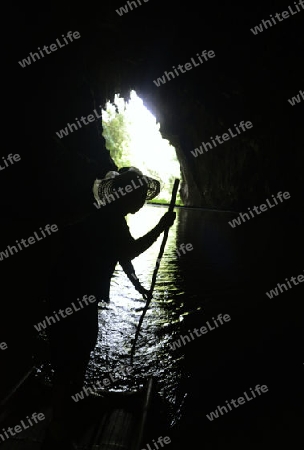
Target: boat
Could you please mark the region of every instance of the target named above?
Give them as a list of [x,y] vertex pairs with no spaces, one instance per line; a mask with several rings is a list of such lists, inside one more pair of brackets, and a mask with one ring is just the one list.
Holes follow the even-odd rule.
[[[71,427],[73,441],[77,450],[140,450],[145,447],[145,443],[161,434],[160,426],[160,415],[159,402],[160,398],[156,399],[156,382],[151,378],[137,390],[129,392],[111,392],[104,390],[88,396],[77,404],[77,414],[73,415]],[[34,368],[26,374],[0,403],[0,441],[2,450],[39,450],[45,448],[47,431],[52,416],[51,403],[52,384],[42,383],[37,376]],[[13,430],[18,425],[28,423],[33,412],[41,414],[46,418],[25,428],[11,436],[8,430]]]

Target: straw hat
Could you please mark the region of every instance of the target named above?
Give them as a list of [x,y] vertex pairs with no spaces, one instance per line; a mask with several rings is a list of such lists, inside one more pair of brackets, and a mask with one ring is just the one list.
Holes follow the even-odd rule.
[[109,198],[110,195],[115,198],[119,198],[120,194],[116,191],[118,187],[123,189],[128,185],[132,187],[132,191],[144,186],[147,188],[146,199],[144,200],[151,200],[159,194],[160,190],[160,182],[157,180],[145,175],[138,169],[134,167],[122,167],[118,172],[114,171],[111,171],[107,173],[104,179],[95,181],[93,188],[94,197],[99,204],[105,205],[107,201],[110,203]]

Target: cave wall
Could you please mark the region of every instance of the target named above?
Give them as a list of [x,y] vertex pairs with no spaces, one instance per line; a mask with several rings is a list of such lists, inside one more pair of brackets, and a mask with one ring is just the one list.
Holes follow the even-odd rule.
[[[101,8],[86,9],[62,7],[60,17],[53,11],[37,23],[29,35],[27,23],[19,24],[25,40],[15,47],[14,59],[21,59],[41,42],[52,42],[66,29],[81,31],[81,39],[24,69],[15,66],[15,86],[20,96],[22,124],[21,143],[31,142],[31,163],[42,176],[46,166],[42,145],[76,117],[87,115],[118,93],[126,98],[133,88],[160,122],[162,134],[176,147],[183,174],[181,194],[186,205],[237,210],[265,198],[279,190],[290,190],[299,199],[302,195],[297,188],[302,176],[302,159],[303,139],[298,105],[291,107],[286,100],[298,92],[304,75],[300,70],[300,56],[302,47],[299,28],[295,27],[300,18],[286,24],[284,31],[271,30],[261,36],[253,36],[248,29],[260,21],[261,7],[237,7],[242,23],[235,19],[235,10],[219,2],[204,7],[206,16],[192,13],[194,5],[180,9],[157,2],[146,4],[120,17],[114,11],[121,3],[106,2]],[[106,149],[100,125],[95,122],[62,139],[60,143],[65,147],[66,164],[76,168],[69,173],[81,183],[81,171],[84,163],[78,164],[76,160],[88,161],[82,174],[90,173],[89,177],[100,176],[115,166]],[[213,49],[216,57],[157,88],[153,81],[175,65],[184,64],[204,49]],[[242,120],[253,122],[253,128],[196,158],[190,152],[217,134],[221,135]],[[60,150],[55,157],[48,155],[47,176],[51,179]],[[57,172],[66,170],[64,164],[57,164]],[[263,13],[272,7],[270,3],[264,5]]]
[[[4,114],[2,155],[19,152],[22,161],[1,173],[1,249],[48,223],[82,218],[92,200],[91,188],[95,178],[104,176],[107,171],[116,168],[105,146],[100,125],[94,122],[59,140],[55,133],[83,115],[87,115],[118,93],[127,98],[131,88],[135,90],[160,123],[162,135],[176,147],[183,177],[180,194],[186,205],[220,209],[243,210],[252,205],[264,203],[266,198],[278,191],[289,191],[292,199],[284,208],[296,211],[303,207],[303,105],[290,106],[287,100],[303,89],[303,39],[301,34],[304,12],[256,36],[249,29],[274,12],[274,4],[268,0],[262,4],[215,2],[178,4],[172,1],[151,0],[120,17],[114,9],[123,5],[123,0],[86,4],[46,4],[39,7],[28,2],[21,5],[12,4],[7,16],[7,24],[14,24],[5,40],[5,58],[2,85],[2,110]],[[46,296],[46,276],[60,245],[55,237],[42,243],[2,263],[0,330],[10,349],[2,355],[7,372],[1,371],[1,390],[5,391],[32,363],[35,335],[33,327],[24,321],[24,317],[31,317],[34,324],[43,316],[43,300]],[[190,152],[214,135],[223,133],[242,120],[252,122],[254,128],[196,158]],[[17,63],[41,46],[53,43],[69,30],[81,32],[81,39],[23,68]],[[158,87],[152,82],[178,64],[184,64],[204,50],[214,50],[217,57]],[[275,9],[283,11],[286,5],[278,0]]]

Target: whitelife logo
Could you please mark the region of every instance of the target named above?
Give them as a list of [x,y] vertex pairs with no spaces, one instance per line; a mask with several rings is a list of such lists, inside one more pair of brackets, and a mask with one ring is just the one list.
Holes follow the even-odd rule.
[[2,350],[6,350],[8,347],[6,342],[0,342],[0,349]]
[[76,403],[85,398],[85,395],[89,397],[89,394],[93,394],[94,392],[98,392],[98,389],[103,389],[104,387],[108,387],[111,383],[115,383],[117,381],[116,378],[118,375],[118,378],[122,379],[122,376],[126,378],[132,373],[133,369],[131,366],[130,367],[126,367],[124,370],[120,369],[112,374],[111,372],[109,375],[110,378],[104,378],[102,382],[103,386],[102,385],[100,381],[96,381],[96,385],[92,385],[92,387],[83,387],[82,391],[79,392],[74,395],[71,396],[71,397],[75,403],[76,401]]
[[[16,433],[20,433],[41,421],[45,419],[45,417],[43,413],[38,413],[38,414],[34,412],[31,417],[31,419],[28,415],[26,418],[28,423],[24,423],[27,421],[21,420],[21,425],[17,425],[13,427],[8,427],[5,431],[4,427],[0,435],[0,437],[3,443],[11,437],[15,437]],[[34,421],[35,423],[31,422]]]
[[[193,335],[194,332],[197,338],[202,336],[200,335],[205,334],[210,330],[213,330],[219,327],[219,325],[217,321],[223,326],[224,322],[228,322],[232,319],[231,318],[228,314],[223,315],[219,314],[216,320],[212,316],[213,323],[216,327],[212,327],[208,320],[206,323],[207,326],[202,326],[199,330],[196,328],[191,332],[189,329],[188,331],[193,341],[195,338]],[[186,345],[186,343],[190,343],[191,341],[190,337],[188,335],[180,336],[180,337],[181,338],[175,341],[171,344],[170,345],[171,350],[176,350],[177,348],[181,348],[182,345]]]
[[0,171],[4,170],[11,165],[15,164],[14,163],[14,162],[18,162],[22,159],[21,158],[19,154],[16,154],[12,155],[11,153],[5,158],[6,157],[2,157],[2,159],[4,163],[4,167],[3,168],[0,163],[0,167]]
[[[262,20],[261,24],[254,27],[253,30],[251,27],[251,32],[255,35],[264,31],[264,29],[268,29],[268,26],[272,27],[272,26],[278,24],[276,23],[281,22],[286,19],[290,17],[290,15],[294,15],[298,13],[303,11],[304,7],[304,1],[300,0],[299,3],[294,2],[295,7],[297,11],[294,11],[291,6],[287,6],[289,11],[283,11],[282,13],[278,13],[275,14],[276,19],[271,14],[270,16],[271,20]],[[282,18],[281,19],[280,15],[281,14]],[[276,21],[277,18],[278,22]]]
[[[222,136],[217,135],[213,138],[214,137],[210,137],[212,144],[209,142],[202,142],[202,143],[199,147],[191,151],[192,155],[195,157],[199,156],[199,155],[204,153],[204,149],[206,154],[210,148],[211,149],[217,146],[216,142],[219,144],[223,144],[224,142],[229,140],[232,138],[236,137],[247,130],[252,128],[253,126],[252,122],[248,121],[244,122],[245,121],[241,121],[239,125],[234,124],[235,129],[237,132],[237,134],[234,134],[230,127],[227,133],[223,133]],[[242,131],[240,131],[238,127],[240,127]]]
[[[20,241],[16,240],[19,250],[18,250],[16,246],[7,246],[7,250],[0,252],[0,261],[3,261],[3,258],[9,258],[9,256],[14,254],[13,250],[17,253],[24,248],[28,248],[30,244],[31,245],[38,241],[42,240],[42,239],[47,237],[47,235],[43,232],[46,231],[50,236],[52,232],[57,232],[58,228],[56,224],[50,225],[49,224],[45,226],[44,231],[40,226],[40,232],[41,230],[42,237],[38,237],[40,236],[35,231],[34,234],[35,237],[30,237],[26,239],[21,239]],[[37,241],[35,239],[36,237]],[[29,245],[26,244],[28,243]]]
[[[210,58],[210,59],[215,57],[215,51],[211,50],[207,52],[207,50],[204,50],[201,55],[197,52],[197,56],[200,63],[198,65],[192,56],[191,60],[192,64],[189,62],[185,63],[184,66],[180,64],[176,67],[172,66],[177,77],[181,74],[180,73],[185,73],[188,71],[192,70],[193,66],[197,67],[201,65]],[[165,71],[163,76],[158,78],[156,79],[158,80],[153,80],[153,83],[158,87],[162,84],[164,84],[168,81],[170,81],[170,75],[174,80],[175,76],[174,73]],[[205,61],[200,57],[202,56],[205,60]],[[178,69],[180,72],[179,74]],[[166,79],[167,76],[167,81]]]
[[[285,290],[286,291],[293,288],[294,285],[295,286],[296,286],[300,283],[304,282],[304,275],[301,274],[297,276],[298,283],[296,280],[296,277],[291,277],[289,282],[288,278],[284,279],[286,280],[286,285],[285,283],[279,284],[281,283],[277,283],[277,287],[269,292],[266,292],[266,295],[271,299],[274,297],[279,295],[279,294],[284,292],[282,288],[283,286]],[[290,280],[293,283],[293,287],[291,284],[290,285]],[[279,288],[280,292],[278,290]],[[288,284],[288,288],[287,286]]]
[[[53,311],[54,316],[45,316],[45,319],[41,322],[40,322],[36,325],[34,325],[35,329],[39,332],[45,329],[48,325],[55,324],[55,323],[60,321],[62,319],[60,318],[65,318],[71,315],[75,312],[79,311],[90,304],[95,303],[97,299],[96,298],[95,296],[91,295],[90,296],[84,295],[82,299],[83,300],[78,299],[78,305],[81,308],[77,308],[77,304],[76,306],[73,301],[71,304],[71,307],[68,307],[64,310],[60,309],[58,312]],[[58,316],[60,315],[61,317]]]
[[[244,219],[250,220],[250,219],[255,217],[253,212],[249,207],[248,210],[251,215],[251,218],[248,213],[240,213],[238,218],[233,219],[231,222],[229,220],[228,222],[231,227],[234,228],[238,225],[242,225],[242,220],[243,222],[247,221]],[[259,207],[255,206],[252,208],[257,215],[260,215],[261,213],[266,211],[278,205],[279,204],[276,198],[272,195],[274,203],[275,204],[271,204],[271,203],[267,198],[266,201],[267,205],[262,203]],[[280,190],[280,192],[278,192],[276,197],[279,199],[281,203],[285,200],[289,199],[291,197],[290,196],[289,192],[284,192],[283,194]],[[260,212],[259,210],[260,207]]]
[[[79,32],[77,31],[73,32],[69,31],[66,36],[62,35],[65,44],[63,44],[58,40],[60,39],[56,39],[57,45],[58,43],[59,48],[61,48],[69,44],[69,43],[66,38],[68,38],[72,43],[73,41],[73,37],[74,39],[78,39],[81,37]],[[33,53],[31,52],[29,56],[21,61],[17,61],[23,69],[28,66],[33,62],[31,61],[36,62],[36,58],[41,59],[38,53]],[[56,44],[52,44],[49,46],[50,50],[49,52],[48,46],[45,45],[42,51],[39,46],[38,48],[39,52],[42,58],[46,55],[45,54],[50,54],[58,49]],[[44,55],[43,50],[45,53]]]
[[[227,405],[229,409],[229,411],[228,411],[226,406],[218,406],[216,410],[211,412],[210,415],[208,414],[205,416],[211,421],[215,420],[214,419],[219,417],[219,415],[218,410],[222,416],[224,414],[222,411],[223,409],[227,413],[232,410],[231,404],[226,400]],[[236,400],[232,399],[230,401],[235,408],[239,407],[241,405],[245,404],[245,398],[241,396]],[[256,386],[254,390],[258,393],[259,397],[262,393],[264,393],[268,392],[268,388],[265,384],[261,386],[257,385]],[[245,391],[244,394],[245,397],[248,402],[256,398],[254,391],[250,388],[251,393],[253,397],[248,397],[247,393]]]
[[96,180],[93,187],[93,192],[97,203],[93,203],[96,208],[99,209],[101,208],[101,205],[104,206],[111,203],[111,202],[116,200],[114,196],[114,194],[118,200],[121,196],[119,195],[124,196],[136,189],[137,189],[144,185],[143,180],[142,182],[142,178],[148,186],[148,182],[146,177],[144,176],[137,176],[139,184],[140,185],[136,185],[135,181],[131,179],[131,183],[130,185],[126,185],[125,188],[119,187],[117,189],[113,188],[113,194],[105,195],[102,201],[98,197],[98,186],[100,182],[100,180]]
[[[86,118],[83,116],[78,120],[77,116],[75,119],[79,127],[78,129],[77,125],[74,123],[68,123],[66,128],[62,129],[58,132],[56,132],[57,136],[61,139],[66,136],[71,132],[71,133],[78,130],[80,128],[82,128],[82,126],[79,121],[80,119],[84,125],[89,125],[89,123],[93,122],[97,119],[103,118],[102,117],[102,108],[100,104],[99,106],[101,109],[101,115],[100,113],[99,117],[95,108],[93,111],[95,115],[95,118],[93,114],[89,114]],[[88,122],[85,121],[87,120]]]
[[[170,444],[171,442],[171,441],[170,437],[166,436],[164,437],[160,436],[157,440],[157,444],[153,438],[152,442],[153,440],[153,447],[150,446],[150,444],[146,444],[146,448],[141,449],[144,450],[159,450],[164,447],[164,444]],[[152,443],[151,444],[152,446]]]
[[[135,1],[129,1],[124,5],[126,6],[122,6],[120,9],[116,10],[117,14],[120,16],[129,12],[128,7],[128,5],[131,11],[133,10],[133,6],[135,6],[135,8],[142,5],[141,0],[135,0],[137,1],[137,5]],[[145,3],[149,1],[150,0],[143,0]]]
[[302,91],[300,90],[298,95],[296,97],[292,97],[292,99],[288,99],[288,101],[293,107],[296,103],[297,104],[304,100],[304,91]]

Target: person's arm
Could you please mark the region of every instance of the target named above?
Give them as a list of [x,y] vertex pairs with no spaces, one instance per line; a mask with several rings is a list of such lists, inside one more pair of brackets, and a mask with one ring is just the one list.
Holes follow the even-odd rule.
[[132,263],[129,259],[129,261],[119,261],[119,262],[129,279],[132,283],[136,290],[142,294],[145,298],[148,294],[148,290],[145,289],[141,284],[137,276],[136,276],[134,268]]
[[125,239],[120,247],[120,255],[119,260],[123,262],[126,261],[131,260],[138,256],[149,248],[158,238],[163,231],[173,225],[176,215],[174,212],[167,212],[160,220],[158,224],[149,232],[145,235],[136,240],[131,236],[128,226],[126,225],[127,231],[125,228]]

